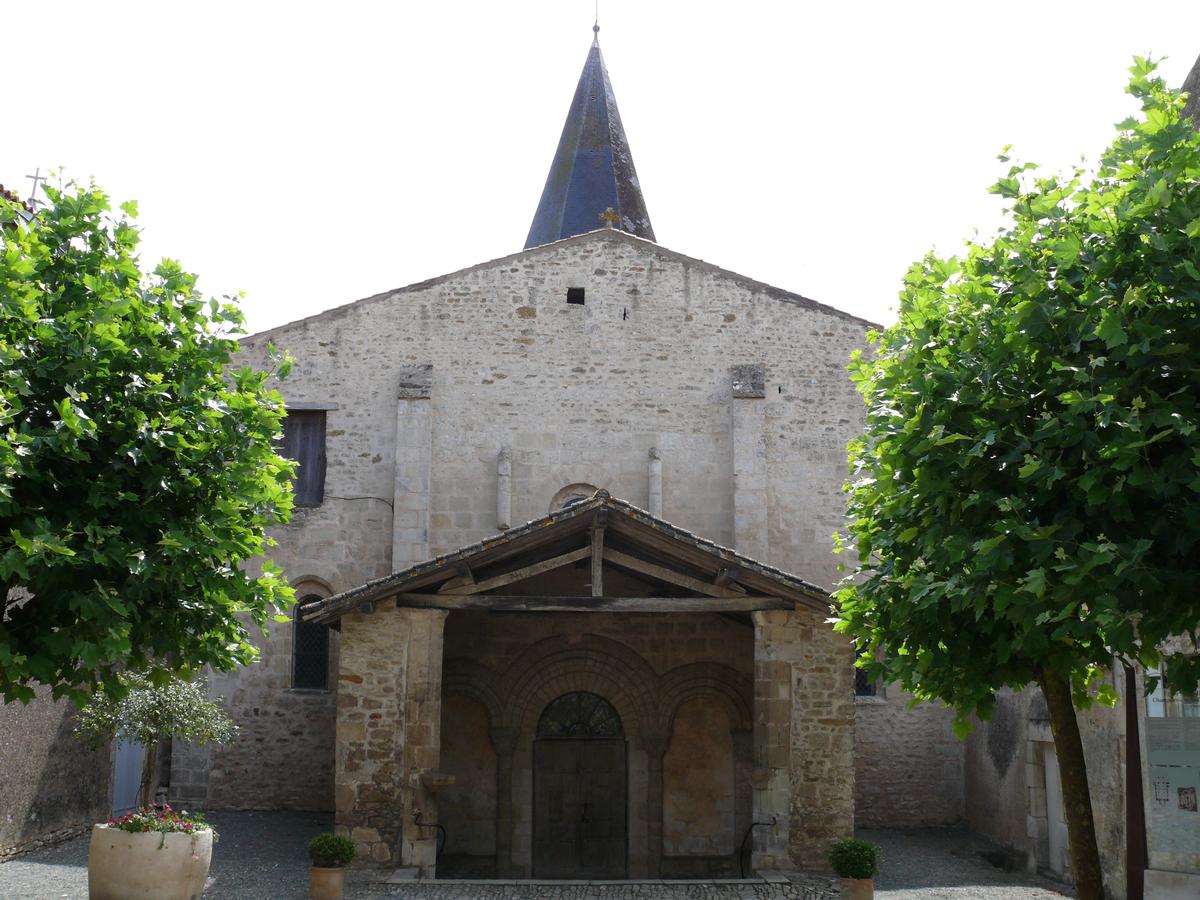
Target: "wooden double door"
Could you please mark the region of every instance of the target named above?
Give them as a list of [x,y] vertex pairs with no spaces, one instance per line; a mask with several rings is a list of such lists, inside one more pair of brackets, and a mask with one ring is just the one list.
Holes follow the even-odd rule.
[[533,844],[533,876],[540,878],[598,879],[609,878],[621,879],[627,877],[627,760],[626,741],[622,738],[567,738],[536,739],[533,757],[533,797],[534,819]]

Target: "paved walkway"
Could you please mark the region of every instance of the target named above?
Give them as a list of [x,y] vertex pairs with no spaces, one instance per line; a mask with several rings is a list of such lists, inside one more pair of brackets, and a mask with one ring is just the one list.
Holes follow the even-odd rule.
[[[865,832],[861,836],[883,845],[884,860],[875,895],[882,900],[1058,900],[1071,895],[1050,881],[994,868],[978,855],[990,845],[966,833],[940,831],[932,832]],[[328,817],[315,814],[234,812],[211,815],[221,837],[215,852],[204,900],[302,900],[307,897],[307,839],[330,826]],[[736,881],[718,882],[522,883],[442,882],[389,886],[354,881],[346,890],[350,900],[378,900],[406,896],[418,900],[824,900],[838,896],[821,878],[800,878],[792,882]],[[87,836],[0,865],[0,898],[7,900],[83,900],[87,895]]]

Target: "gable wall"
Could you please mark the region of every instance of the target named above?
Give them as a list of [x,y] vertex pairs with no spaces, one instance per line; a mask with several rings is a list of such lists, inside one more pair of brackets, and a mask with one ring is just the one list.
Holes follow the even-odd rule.
[[[649,507],[649,451],[658,448],[662,467],[663,518],[829,588],[838,578],[831,537],[842,521],[846,442],[861,429],[862,404],[844,369],[869,326],[859,320],[783,299],[774,292],[639,242],[599,232],[342,308],[243,341],[242,362],[264,366],[268,340],[296,357],[293,373],[280,387],[288,403],[337,403],[327,414],[328,465],[323,506],[297,512],[293,524],[279,531],[275,558],[293,578],[318,575],[334,593],[497,532],[497,460],[502,449],[511,449],[511,520],[513,525],[544,515],[555,492],[574,482],[589,483],[640,506]],[[392,512],[398,455],[402,482],[415,483],[428,457],[428,546],[421,548],[422,510],[401,502],[396,515],[399,553],[393,558]],[[333,708],[292,703],[279,725],[333,736]],[[431,365],[429,399],[404,401],[404,446],[396,454],[399,387],[421,365]],[[748,363],[765,367],[765,397],[732,400],[730,368]],[[267,788],[229,777],[210,803],[247,805],[270,805]],[[274,708],[274,692],[250,673],[235,686],[241,709]],[[265,645],[263,668],[287,671],[288,629],[281,629]],[[218,770],[251,772],[249,743],[214,753]],[[291,768],[293,778],[310,777],[317,796],[332,796],[326,762]],[[945,716],[934,716],[912,740],[941,742]],[[735,530],[734,458],[745,486]],[[946,809],[960,809],[961,787],[946,784]],[[566,304],[567,287],[585,287],[585,306]],[[871,803],[872,785],[862,784],[859,802]],[[419,432],[425,415],[431,423],[427,439]]]

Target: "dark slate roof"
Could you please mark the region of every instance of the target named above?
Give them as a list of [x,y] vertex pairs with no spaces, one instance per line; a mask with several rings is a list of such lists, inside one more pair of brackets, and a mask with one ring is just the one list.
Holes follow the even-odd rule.
[[577,534],[584,536],[596,512],[603,509],[608,515],[608,527],[638,545],[653,542],[653,560],[663,565],[686,565],[711,577],[723,568],[734,567],[739,571],[736,580],[751,592],[782,597],[808,608],[828,613],[831,597],[825,590],[796,576],[741,555],[658,518],[601,490],[590,498],[448,554],[444,554],[388,576],[373,580],[305,607],[304,619],[330,624],[362,604],[375,602],[402,593],[434,589],[458,574],[463,563],[476,570],[546,550]]
[[655,239],[611,85],[598,43],[594,41],[584,66],[525,246],[526,249],[595,230],[602,225],[601,215],[611,208],[619,218],[612,226],[651,241]]

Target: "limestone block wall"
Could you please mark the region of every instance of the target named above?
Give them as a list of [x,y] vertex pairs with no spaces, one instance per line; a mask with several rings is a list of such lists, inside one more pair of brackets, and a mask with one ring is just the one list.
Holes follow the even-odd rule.
[[39,689],[36,699],[29,704],[0,704],[0,827],[0,859],[51,842],[105,820],[109,813],[111,750],[107,747],[91,752],[73,735],[74,709],[67,701],[52,701],[49,690]]
[[855,821],[857,827],[935,827],[959,824],[964,820],[964,743],[952,733],[952,712],[938,703],[926,703],[911,709],[907,706],[912,697],[894,685],[881,686],[877,695],[855,697]]
[[[297,364],[281,389],[290,404],[327,408],[327,471],[324,503],[281,531],[275,557],[292,578],[318,577],[336,592],[413,563],[415,555],[450,552],[510,525],[545,515],[553,495],[568,484],[587,483],[660,513],[676,524],[830,588],[838,579],[831,537],[842,524],[846,442],[862,428],[862,404],[844,368],[852,351],[861,346],[869,323],[616,231],[601,230],[363,300],[244,340],[238,363],[264,364],[268,341],[293,354]],[[271,706],[270,659],[289,650],[274,637],[264,644],[264,667],[246,672],[236,687],[239,718]],[[276,803],[275,787],[249,783],[253,747],[214,753],[213,771],[234,772],[241,803]],[[584,305],[566,304],[567,287],[585,288]],[[284,739],[291,719],[285,713],[275,734]],[[935,746],[941,734],[933,722],[926,739]]]
[[426,822],[437,822],[437,803],[424,777],[437,771],[441,708],[442,630],[446,612],[437,610],[392,610],[379,614],[351,613],[342,619],[343,643],[340,657],[335,788],[337,832],[354,839],[363,862],[417,865],[425,877],[433,872],[436,832],[418,827],[414,815],[421,814]]
[[[1022,855],[1029,870],[1046,871],[1050,865],[1048,854],[1045,754],[1054,747],[1044,700],[1039,689],[1033,686],[1021,692],[1001,691],[991,721],[978,723],[966,743],[964,790],[965,817],[967,826]],[[1115,709],[1097,707],[1078,713],[1093,803],[1093,809],[1106,891],[1112,897],[1125,897],[1125,740],[1124,677],[1113,683],[1122,699]]]

